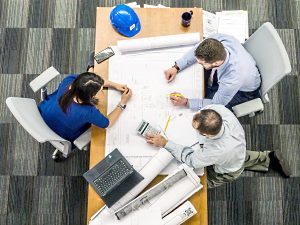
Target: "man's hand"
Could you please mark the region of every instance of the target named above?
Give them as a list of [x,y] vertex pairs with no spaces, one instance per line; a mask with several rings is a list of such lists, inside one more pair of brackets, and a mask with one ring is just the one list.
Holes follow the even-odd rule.
[[149,143],[151,145],[159,147],[165,147],[165,146],[167,143],[168,142],[163,136],[159,135],[146,134],[146,139],[147,143]]
[[169,84],[173,79],[174,79],[177,73],[177,69],[173,67],[169,68],[169,69],[164,71],[165,77]]
[[171,93],[175,95],[170,95],[170,99],[173,105],[176,106],[189,106],[188,101],[189,100],[180,94],[181,93],[173,92],[175,93]]

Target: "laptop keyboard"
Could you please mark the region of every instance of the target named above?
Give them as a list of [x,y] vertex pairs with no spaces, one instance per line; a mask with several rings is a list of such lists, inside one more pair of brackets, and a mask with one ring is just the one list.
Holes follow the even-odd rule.
[[107,194],[110,190],[114,188],[115,184],[123,180],[129,175],[133,172],[132,168],[127,166],[123,160],[121,159],[120,159],[107,171],[94,181],[94,183],[100,192],[103,196]]

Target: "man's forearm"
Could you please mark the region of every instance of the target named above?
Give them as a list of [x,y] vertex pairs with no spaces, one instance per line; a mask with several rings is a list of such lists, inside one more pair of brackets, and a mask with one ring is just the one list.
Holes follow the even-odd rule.
[[189,66],[197,62],[195,55],[195,51],[199,44],[198,44],[192,48],[181,57],[180,59],[176,60],[176,63],[180,70],[181,71],[188,67]]
[[194,111],[198,111],[199,110],[207,105],[213,104],[212,103],[212,99],[188,99],[188,105],[190,109]]
[[193,167],[195,167],[194,166],[191,159],[191,155],[194,151],[191,147],[183,146],[175,143],[169,140],[165,146],[164,148],[168,151],[179,161],[185,163],[190,166]]

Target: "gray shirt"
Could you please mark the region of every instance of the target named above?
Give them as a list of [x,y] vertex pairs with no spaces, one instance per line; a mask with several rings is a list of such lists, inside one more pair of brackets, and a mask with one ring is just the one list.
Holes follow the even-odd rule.
[[[238,120],[232,112],[222,105],[208,105],[202,109],[211,109],[217,111],[221,115],[223,122],[221,130],[217,135],[211,138],[203,136],[199,134],[199,143],[204,145],[200,150],[195,150],[190,147],[175,144],[173,141],[169,140],[165,147],[176,159],[187,164],[188,165],[195,168],[202,168],[213,164],[215,172],[223,174],[237,171],[241,168],[245,160],[246,150],[246,144],[244,131]],[[196,129],[195,132],[199,133]]]
[[[252,56],[246,51],[244,47],[240,44],[238,40],[231,36],[223,34],[213,34],[207,38],[212,38],[217,40],[221,42],[225,49],[227,53],[226,59],[223,64],[218,67],[216,67],[217,71],[218,81],[219,87],[213,98],[214,99],[189,99],[190,108],[194,110],[198,110],[207,105],[212,104],[218,104],[227,105],[238,91],[250,92],[256,90],[260,85],[261,81],[259,72],[256,66],[256,63]],[[181,71],[182,70],[191,65],[197,62],[195,55],[195,51],[199,44],[198,44],[189,51],[181,58],[176,61],[176,62]]]

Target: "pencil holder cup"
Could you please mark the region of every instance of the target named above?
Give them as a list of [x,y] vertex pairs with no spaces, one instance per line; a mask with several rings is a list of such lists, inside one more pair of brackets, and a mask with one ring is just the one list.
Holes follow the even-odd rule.
[[193,13],[193,11],[188,11],[190,12],[184,12],[182,15],[182,23],[181,21],[182,26],[186,27],[190,26]]

